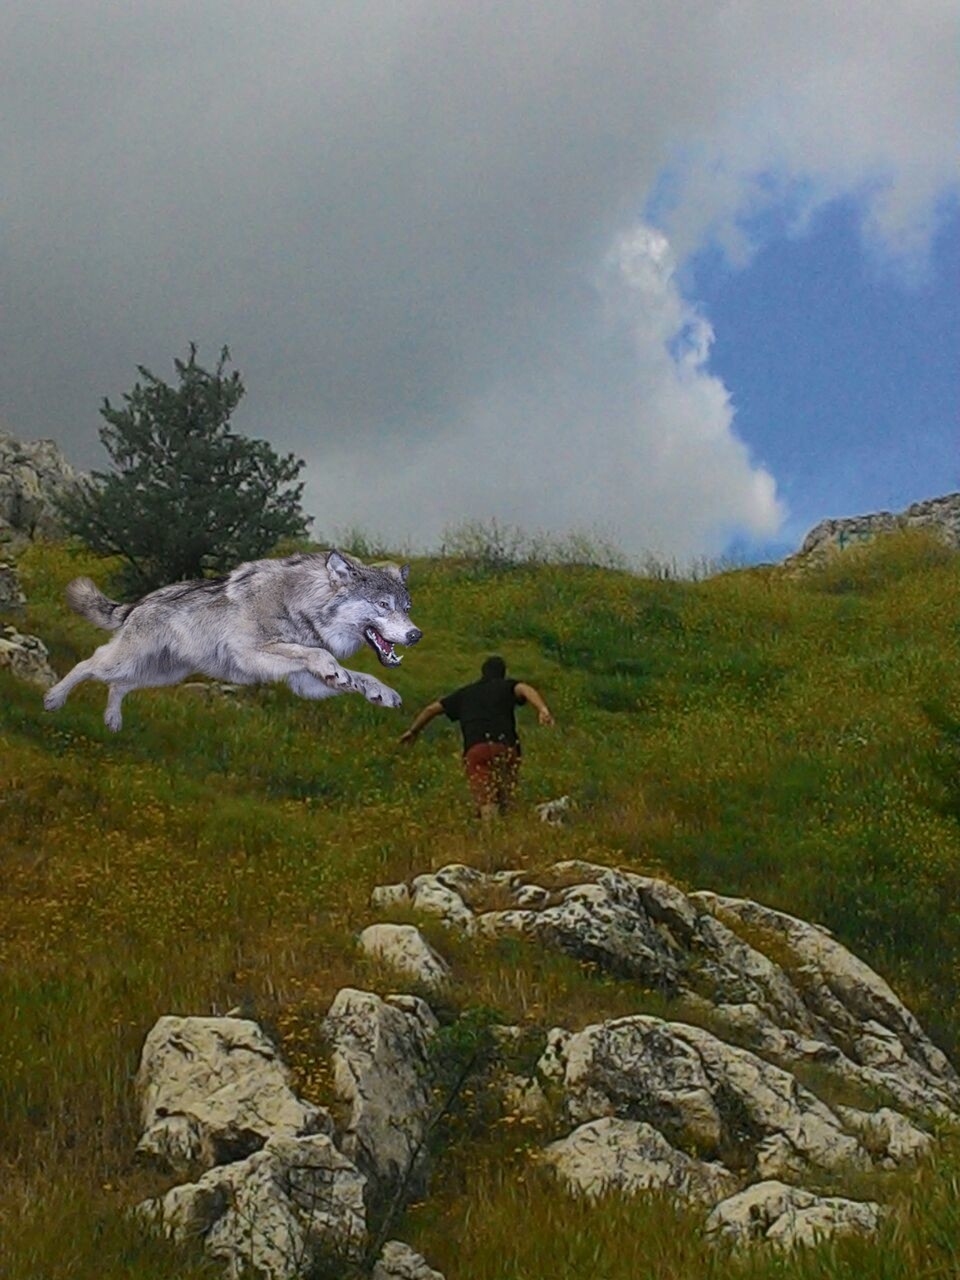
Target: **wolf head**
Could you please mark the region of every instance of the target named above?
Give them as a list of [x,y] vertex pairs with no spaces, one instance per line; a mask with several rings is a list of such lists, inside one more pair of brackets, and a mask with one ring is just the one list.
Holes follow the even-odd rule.
[[410,567],[390,564],[368,565],[334,549],[326,556],[326,569],[336,594],[332,603],[331,621],[339,632],[349,631],[362,636],[384,666],[391,667],[399,665],[403,658],[395,652],[394,644],[409,646],[418,642],[422,634],[409,617],[411,601],[406,585]]

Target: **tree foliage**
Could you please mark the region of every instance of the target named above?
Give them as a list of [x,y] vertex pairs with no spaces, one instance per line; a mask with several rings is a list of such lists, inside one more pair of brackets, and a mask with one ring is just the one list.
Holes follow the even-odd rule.
[[281,538],[304,538],[309,520],[300,507],[303,483],[295,483],[304,463],[291,454],[280,457],[265,440],[246,439],[230,429],[230,419],[245,393],[239,371],[225,371],[231,355],[225,346],[213,372],[198,364],[196,346],[191,343],[187,360],[174,359],[179,385],[171,386],[142,366],[138,366],[140,378],[118,408],[104,399],[100,438],[113,464],[110,472],[93,471],[91,480],[63,498],[60,509],[67,529],[97,552],[123,557],[120,588],[139,595],[160,585],[228,571],[238,563],[267,554]]

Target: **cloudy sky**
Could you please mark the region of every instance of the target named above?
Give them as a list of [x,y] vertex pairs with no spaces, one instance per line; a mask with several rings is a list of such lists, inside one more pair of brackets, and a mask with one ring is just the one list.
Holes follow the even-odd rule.
[[0,18],[0,423],[20,437],[53,436],[79,466],[103,465],[98,404],[130,387],[140,363],[167,377],[191,339],[210,362],[227,342],[249,390],[235,425],[306,458],[307,505],[321,534],[353,525],[427,546],[449,522],[492,518],[545,530],[599,529],[627,548],[685,557],[737,546],[753,556],[795,542],[820,516],[889,507],[960,487],[956,285],[960,254],[956,129],[960,14],[953,0],[548,0],[355,0],[351,3],[224,0],[5,0]]

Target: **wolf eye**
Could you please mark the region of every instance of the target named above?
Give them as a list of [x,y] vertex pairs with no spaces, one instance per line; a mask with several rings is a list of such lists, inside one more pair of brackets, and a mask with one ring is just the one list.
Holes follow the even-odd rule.
[[389,601],[382,600],[378,603],[378,607],[388,611],[391,607]]

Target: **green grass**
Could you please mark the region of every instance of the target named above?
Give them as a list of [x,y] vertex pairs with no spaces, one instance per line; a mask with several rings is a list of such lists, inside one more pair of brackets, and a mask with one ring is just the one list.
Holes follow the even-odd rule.
[[[667,875],[684,886],[744,895],[823,923],[889,980],[951,1056],[960,1048],[960,696],[960,561],[919,536],[904,535],[851,551],[801,582],[764,569],[729,573],[697,583],[639,579],[619,570],[549,564],[491,571],[465,560],[414,561],[410,584],[424,640],[394,677],[406,704],[401,717],[348,697],[318,705],[298,701],[281,686],[245,691],[234,704],[175,689],[131,694],[120,736],[103,728],[104,689],[85,684],[56,716],[43,713],[37,689],[0,675],[0,1272],[14,1280],[119,1280],[130,1275],[189,1280],[217,1273],[201,1257],[143,1240],[122,1210],[165,1184],[132,1163],[137,1131],[131,1082],[144,1034],[161,1013],[204,1013],[240,1004],[276,1034],[306,1096],[324,1098],[329,1087],[317,1025],[337,988],[363,981],[386,991],[388,979],[356,959],[355,933],[373,918],[365,903],[371,886],[454,861],[533,868],[575,856]],[[548,1176],[529,1155],[537,1134],[514,1137],[498,1126],[488,1139],[448,1144],[436,1193],[398,1228],[453,1280],[562,1280],[566,1277],[880,1277],[899,1280],[957,1275],[957,1154],[950,1142],[922,1173],[880,1189],[894,1209],[878,1241],[828,1245],[800,1259],[729,1259],[701,1240],[696,1218],[654,1197],[587,1205],[548,1190]],[[491,651],[544,692],[559,723],[549,731],[522,711],[524,811],[483,842],[472,827],[454,727],[438,720],[411,750],[396,740],[420,705],[470,679]],[[633,1011],[670,1012],[659,997],[524,946],[458,943],[435,934],[455,963],[457,1009],[484,1006],[528,1027],[574,1026]],[[99,634],[64,608],[62,586],[81,571],[103,582],[107,566],[58,546],[33,545],[20,566],[30,608],[20,627],[44,637],[60,673],[93,648]],[[541,828],[528,806],[566,792],[577,800],[576,819],[566,830]]]

